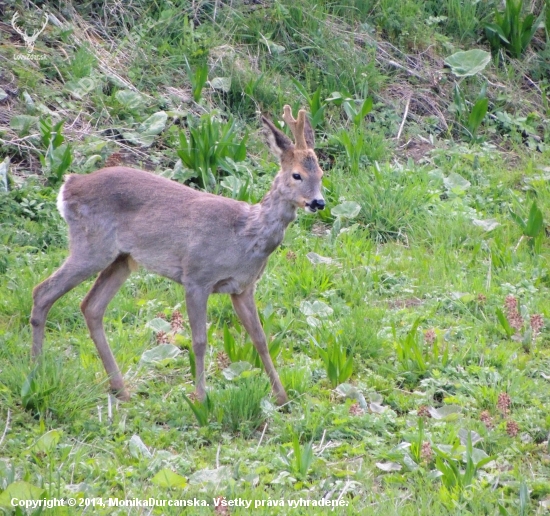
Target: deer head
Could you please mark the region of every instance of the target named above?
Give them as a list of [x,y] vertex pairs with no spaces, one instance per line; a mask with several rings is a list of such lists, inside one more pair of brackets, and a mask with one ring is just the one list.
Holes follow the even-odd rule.
[[40,34],[44,31],[49,19],[49,15],[46,11],[44,14],[44,22],[41,28],[36,31],[30,36],[25,33],[22,29],[18,27],[16,22],[19,17],[18,13],[14,14],[11,21],[13,27],[15,31],[21,35],[24,41],[26,46],[29,53],[33,52],[36,40]]
[[262,117],[268,144],[271,150],[278,158],[281,164],[281,170],[276,179],[275,184],[284,196],[297,207],[304,208],[306,212],[313,213],[324,208],[325,202],[321,193],[321,178],[323,174],[314,151],[314,132],[304,110],[299,111],[298,118],[294,119],[289,105],[284,105],[283,120],[290,129],[295,139],[295,144],[267,118]]

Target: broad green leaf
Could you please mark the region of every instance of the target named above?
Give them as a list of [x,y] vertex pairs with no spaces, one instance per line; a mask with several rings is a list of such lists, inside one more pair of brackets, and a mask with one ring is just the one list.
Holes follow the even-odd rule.
[[359,113],[362,120],[367,114],[369,114],[372,109],[373,105],[373,98],[371,97],[367,97],[369,98],[365,99],[362,105],[360,113]]
[[27,115],[14,115],[10,120],[10,127],[15,130],[19,134],[17,135],[21,136],[28,133],[32,128],[36,128],[36,124],[39,120],[38,117]]
[[161,344],[153,348],[144,352],[141,357],[140,363],[144,364],[161,363],[173,359],[178,356],[182,352],[179,348],[171,344]]
[[128,131],[122,133],[123,138],[129,142],[135,145],[143,147],[150,147],[154,143],[155,135],[149,134],[145,134],[133,131]]
[[340,204],[336,206],[331,209],[331,214],[336,217],[346,218],[351,219],[355,218],[360,213],[361,207],[357,202],[351,201],[345,201]]
[[211,87],[214,89],[222,91],[226,93],[230,91],[231,87],[231,77],[215,77],[217,78],[213,78],[210,82]]
[[509,211],[511,216],[514,220],[520,227],[525,233],[526,228],[526,224],[524,220],[517,214],[512,210],[510,208]]
[[63,433],[61,430],[50,430],[44,434],[30,447],[30,451],[37,453],[48,453],[57,446],[60,440]]
[[328,317],[333,314],[333,309],[328,305],[321,301],[317,300],[313,302],[303,301],[300,305],[300,310],[304,315],[309,316]]
[[277,55],[283,53],[286,49],[285,47],[274,42],[264,37],[263,36],[260,40],[268,49],[269,53]]
[[23,91],[23,98],[28,109],[28,110],[32,112],[32,111],[35,107],[35,105],[34,101],[31,96],[27,91]]
[[313,316],[307,316],[306,319],[307,324],[312,327],[315,328],[321,327],[323,323],[320,320]]
[[186,478],[174,472],[167,468],[164,468],[158,472],[151,480],[152,483],[161,487],[172,488],[185,488],[187,484]]
[[315,265],[320,264],[331,264],[335,261],[331,258],[321,256],[316,253],[312,252],[306,254],[306,256],[311,263]]
[[519,512],[520,516],[526,516],[529,512],[529,503],[530,499],[528,487],[524,479],[521,480],[519,491]]
[[338,373],[335,362],[329,361],[327,365],[327,375],[333,386],[335,386],[339,383],[338,380]]
[[332,92],[330,96],[326,99],[325,98],[325,102],[329,102],[335,104],[336,106],[340,106],[344,101],[351,101],[353,100],[349,94],[344,94],[338,91],[334,91],[336,92]]
[[250,370],[254,367],[248,362],[244,361],[240,361],[231,364],[226,368],[222,372],[223,376],[228,380],[233,380],[237,378],[242,375],[246,371]]
[[342,383],[335,388],[336,392],[341,395],[347,398],[354,399],[359,403],[360,407],[367,411],[368,406],[364,396],[356,387],[350,384],[346,383]]
[[338,380],[339,383],[346,380],[352,375],[353,369],[353,357],[354,356],[350,355],[341,369],[340,374]]
[[154,318],[145,325],[153,330],[153,331],[158,332],[162,331],[166,333],[170,331],[171,331],[171,324],[167,321],[165,319],[159,318]]
[[68,81],[64,86],[64,90],[68,92],[71,96],[81,101],[88,94],[96,88],[96,82],[89,78],[83,78],[77,81]]
[[433,419],[440,420],[451,421],[456,419],[459,417],[462,410],[461,407],[454,405],[446,405],[437,409],[433,408],[428,408],[429,412]]
[[490,38],[492,34],[493,36],[498,38],[503,42],[507,44],[511,42],[507,39],[506,35],[501,27],[497,24],[494,24],[488,23],[484,25],[485,31]]
[[189,479],[189,484],[195,485],[198,484],[203,484],[207,483],[215,485],[217,487],[224,482],[230,480],[231,476],[232,469],[228,466],[222,466],[218,468],[210,470],[206,469],[200,470],[194,473]]
[[8,97],[8,95],[4,89],[0,88],[0,102]]
[[471,183],[463,177],[457,173],[451,172],[443,181],[446,188],[454,193],[460,194],[465,192],[471,185]]
[[543,216],[541,211],[537,206],[536,202],[533,202],[530,211],[526,226],[524,232],[525,235],[529,237],[534,238],[540,233],[543,227]]
[[515,332],[511,327],[506,317],[500,308],[497,308],[496,311],[497,318],[503,328],[508,336],[508,337],[512,336]]
[[138,459],[143,457],[151,459],[152,455],[145,444],[144,444],[142,440],[138,435],[134,434],[129,441],[129,449],[130,453],[133,457]]
[[378,403],[370,403],[369,406],[369,408],[371,412],[376,414],[380,414],[384,412],[389,408],[384,406],[383,406]]
[[145,104],[145,100],[143,96],[136,92],[129,90],[119,90],[115,95],[115,97],[121,104],[130,109],[136,109],[140,107]]
[[84,169],[88,171],[97,168],[97,163],[102,161],[103,157],[102,156],[98,154],[93,154],[95,155],[90,156],[85,162],[83,166]]
[[468,436],[471,440],[472,446],[483,440],[483,438],[477,432],[473,431],[469,431],[463,428],[462,428],[458,430],[458,434],[460,441],[462,445],[466,445],[468,441]]
[[472,76],[477,74],[484,70],[491,59],[491,55],[490,53],[480,49],[473,49],[471,50],[458,52],[448,57],[444,60],[445,64],[450,67],[452,72],[457,76],[461,77]]
[[484,119],[488,109],[488,98],[482,98],[477,100],[468,118],[468,125],[471,132],[475,133],[483,120]]
[[145,135],[157,135],[161,133],[165,128],[168,116],[164,110],[159,112],[155,113],[142,122],[139,128],[139,132]]
[[477,226],[488,232],[491,231],[500,225],[500,223],[495,219],[489,219],[483,220],[474,218],[473,220],[472,218],[472,223],[476,226]]
[[42,488],[37,487],[25,481],[17,481],[7,486],[7,488],[0,495],[0,507],[8,508],[13,511],[13,507],[10,501],[14,498],[21,500],[38,500],[42,498],[45,490]]
[[[491,457],[483,450],[475,448],[472,448],[471,453],[471,458],[474,465],[478,467],[478,464],[483,463],[480,467],[488,464],[492,461],[492,457]],[[465,463],[467,460],[467,451],[464,451],[462,455],[462,459]],[[485,460],[489,458],[489,461]]]
[[400,471],[403,467],[399,464],[394,462],[389,462],[381,463],[377,462],[378,463],[375,463],[376,467],[383,471],[388,472]]
[[231,192],[239,192],[243,186],[244,182],[236,176],[230,175],[225,178],[220,182],[221,186],[227,189]]
[[455,291],[456,292],[451,292],[449,296],[450,298],[456,301],[460,301],[464,303],[468,303],[474,300],[475,296],[472,294],[463,292]]

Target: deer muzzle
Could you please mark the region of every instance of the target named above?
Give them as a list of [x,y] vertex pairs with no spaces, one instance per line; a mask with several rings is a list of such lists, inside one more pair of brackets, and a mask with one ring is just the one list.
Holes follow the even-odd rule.
[[306,211],[311,212],[309,213],[314,213],[318,210],[323,210],[325,206],[325,202],[324,199],[320,198],[321,199],[315,199],[309,203],[306,203],[305,207]]

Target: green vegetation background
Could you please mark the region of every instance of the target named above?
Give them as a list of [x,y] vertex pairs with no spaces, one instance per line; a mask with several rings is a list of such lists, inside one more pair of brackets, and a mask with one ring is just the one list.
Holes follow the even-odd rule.
[[[214,498],[266,500],[253,514],[333,514],[331,508],[267,507],[267,500],[341,500],[337,514],[545,514],[550,506],[550,397],[549,296],[550,144],[548,2],[489,1],[303,0],[166,1],[136,0],[132,2],[3,2],[0,22],[0,512],[26,514],[9,506],[11,497],[200,499],[210,507],[140,509],[89,507],[88,512],[104,514],[245,514],[245,508],[215,509]],[[313,217],[301,214],[274,255],[257,289],[258,305],[281,378],[293,401],[283,411],[273,407],[266,378],[226,296],[213,296],[209,302],[208,406],[193,402],[189,330],[181,287],[141,270],[131,276],[108,308],[105,330],[132,393],[132,401],[121,405],[108,397],[105,375],[78,308],[91,282],[86,282],[57,302],[48,318],[44,360],[34,370],[29,361],[31,289],[55,270],[67,255],[66,227],[54,205],[64,172],[88,173],[103,166],[125,164],[241,200],[257,202],[267,190],[278,167],[261,141],[259,112],[279,121],[283,104],[308,108],[316,133],[328,209]],[[12,22],[29,35],[40,26],[46,9],[50,22],[36,40],[32,61]],[[83,509],[55,508],[43,514],[81,514]],[[475,61],[456,52],[478,50]]]

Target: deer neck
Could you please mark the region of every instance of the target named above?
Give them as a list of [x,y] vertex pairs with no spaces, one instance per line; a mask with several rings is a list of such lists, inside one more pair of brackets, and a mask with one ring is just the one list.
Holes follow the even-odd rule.
[[255,252],[267,256],[273,252],[281,243],[284,237],[285,231],[288,226],[296,217],[297,207],[285,197],[280,178],[276,177],[271,189],[265,196],[260,203],[254,206],[253,216],[249,226],[249,233],[253,238],[253,248]]

